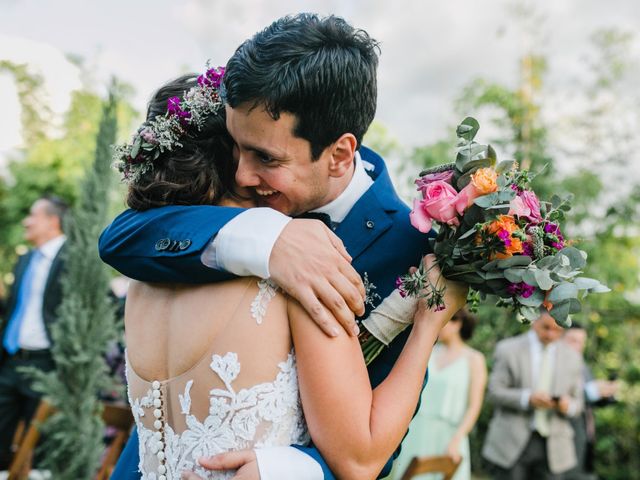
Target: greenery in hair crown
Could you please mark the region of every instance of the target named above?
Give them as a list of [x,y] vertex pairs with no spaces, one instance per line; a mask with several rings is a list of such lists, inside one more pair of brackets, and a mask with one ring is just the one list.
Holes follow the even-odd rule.
[[114,165],[121,174],[124,182],[129,183],[135,183],[146,173],[153,170],[155,162],[161,154],[183,146],[180,140],[190,129],[194,128],[200,131],[204,125],[208,116],[217,113],[223,104],[219,94],[219,90],[224,73],[224,67],[207,68],[206,72],[198,77],[196,85],[184,93],[182,98],[175,96],[168,99],[166,113],[144,122],[133,136],[129,143],[114,146]]

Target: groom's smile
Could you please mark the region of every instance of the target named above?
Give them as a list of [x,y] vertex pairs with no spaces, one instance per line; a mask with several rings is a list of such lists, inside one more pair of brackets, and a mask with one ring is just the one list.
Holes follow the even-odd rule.
[[237,146],[238,167],[236,174],[236,184],[252,191],[259,205],[273,208],[286,214],[294,216],[325,205],[338,196],[342,190],[331,171],[331,148],[325,149],[317,160],[312,160],[310,142],[293,134],[296,123],[296,116],[282,111],[277,121],[260,106],[242,104],[235,108],[226,107],[227,127]]

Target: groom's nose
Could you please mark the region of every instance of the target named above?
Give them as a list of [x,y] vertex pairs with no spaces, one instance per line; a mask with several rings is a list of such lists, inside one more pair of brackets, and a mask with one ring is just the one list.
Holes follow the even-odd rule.
[[254,168],[252,167],[252,163],[250,159],[248,159],[246,154],[240,154],[237,167],[235,178],[237,184],[242,187],[251,187],[256,186],[260,184],[260,180],[256,173]]

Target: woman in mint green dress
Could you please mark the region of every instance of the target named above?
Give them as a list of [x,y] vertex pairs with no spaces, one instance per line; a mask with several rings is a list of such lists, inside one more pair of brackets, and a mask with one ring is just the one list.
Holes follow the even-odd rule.
[[[467,346],[465,342],[471,337],[476,323],[475,317],[464,310],[460,310],[441,331],[429,363],[429,380],[421,398],[421,407],[411,423],[407,435],[402,443],[402,450],[388,479],[400,480],[413,457],[448,455],[461,462],[452,480],[469,480],[471,476],[468,435],[478,418],[483,400],[487,377],[486,363],[483,354]],[[443,477],[438,474],[425,474],[414,478],[421,480],[436,480]]]

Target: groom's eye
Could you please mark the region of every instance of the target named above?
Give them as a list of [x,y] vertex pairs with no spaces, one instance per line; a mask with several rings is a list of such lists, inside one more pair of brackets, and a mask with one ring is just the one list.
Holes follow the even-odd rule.
[[264,164],[271,164],[277,161],[274,158],[267,154],[263,152],[256,152],[256,155],[260,162]]

